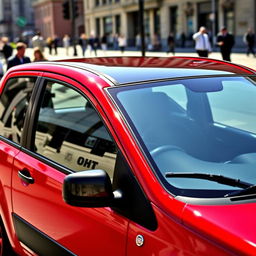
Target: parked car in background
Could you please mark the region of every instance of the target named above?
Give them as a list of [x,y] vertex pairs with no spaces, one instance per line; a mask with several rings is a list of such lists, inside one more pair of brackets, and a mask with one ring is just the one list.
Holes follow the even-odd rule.
[[96,256],[109,255],[114,256],[157,255],[161,256],[180,255],[256,255],[256,233],[256,128],[255,124],[256,108],[256,76],[253,70],[227,62],[201,58],[177,57],[167,58],[145,57],[94,58],[32,63],[14,67],[5,74],[0,85],[0,200],[1,232],[0,255],[62,255]]

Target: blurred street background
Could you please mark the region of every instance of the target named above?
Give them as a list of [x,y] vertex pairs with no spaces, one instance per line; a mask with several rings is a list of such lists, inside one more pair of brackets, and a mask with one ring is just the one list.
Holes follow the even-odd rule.
[[[16,52],[15,48],[18,42],[24,42],[27,46],[26,55],[33,61],[61,59],[83,57],[110,56],[198,56],[194,35],[204,27],[212,49],[209,50],[208,58],[222,59],[218,38],[224,27],[233,40],[230,49],[232,62],[255,68],[256,61],[255,46],[256,40],[255,36],[256,24],[256,0],[118,0],[0,0],[0,59],[5,71],[8,58],[15,56]],[[35,50],[43,55],[35,58]],[[12,52],[6,50],[7,46],[13,48]]]
[[[256,58],[252,56],[247,56],[246,53],[241,51],[239,52],[233,52],[231,55],[231,61],[237,64],[244,65],[256,70]],[[44,54],[47,60],[53,60],[73,58],[82,58],[82,52],[80,48],[81,47],[77,47],[77,56],[73,57],[73,49],[71,46],[69,50],[69,55],[66,55],[66,51],[63,47],[59,47],[57,55],[50,55],[47,49],[45,49]],[[187,48],[185,52],[183,48],[178,48],[174,56],[172,53],[160,52],[154,52],[146,51],[146,56],[166,57],[177,56],[191,56],[198,57],[198,55],[193,48]],[[121,53],[121,50],[109,50],[105,51],[101,50],[97,50],[97,57],[126,56],[141,56],[141,52],[137,50],[133,49],[129,49]],[[212,58],[222,60],[221,54],[218,50],[209,54],[209,58]],[[29,56],[32,60],[33,56],[33,49],[28,47],[26,52],[28,57]],[[95,54],[87,50],[84,57],[95,57]]]

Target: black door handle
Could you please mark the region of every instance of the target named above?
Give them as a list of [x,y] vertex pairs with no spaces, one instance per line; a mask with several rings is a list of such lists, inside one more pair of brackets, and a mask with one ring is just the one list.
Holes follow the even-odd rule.
[[18,175],[20,179],[21,178],[24,182],[31,184],[35,183],[34,182],[34,180],[31,176],[30,173],[27,169],[23,169],[23,170],[18,171]]

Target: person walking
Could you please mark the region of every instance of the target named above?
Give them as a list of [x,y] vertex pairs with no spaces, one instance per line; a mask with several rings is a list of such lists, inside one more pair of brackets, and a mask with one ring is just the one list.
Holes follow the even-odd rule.
[[94,31],[92,31],[89,38],[88,42],[90,50],[90,54],[91,56],[93,51],[95,55],[96,58],[97,54],[97,50],[99,43],[98,37],[95,35]]
[[68,34],[65,34],[62,41],[63,41],[63,46],[65,49],[67,57],[69,54],[69,49],[71,42],[70,43],[70,38]]
[[16,46],[17,53],[16,55],[9,58],[7,62],[7,70],[12,67],[18,65],[28,63],[32,62],[31,61],[29,57],[25,56],[26,46],[27,45],[19,41]]
[[87,37],[85,33],[82,33],[80,36],[79,40],[79,44],[81,48],[82,52],[82,56],[85,57],[85,53],[87,48]]
[[2,39],[1,39],[3,46],[2,44],[2,49],[0,51],[3,55],[6,63],[7,63],[8,58],[12,56],[13,50],[13,49],[9,43],[7,42],[9,41],[8,37],[2,37]]
[[235,43],[234,36],[228,32],[227,28],[226,27],[222,27],[222,28],[218,35],[217,36],[217,44],[220,48],[220,49],[222,56],[223,60],[230,61],[231,61],[231,57],[230,57],[232,49]]
[[182,32],[180,36],[180,41],[182,49],[183,48],[185,48],[186,40],[186,36],[184,32]]
[[172,33],[170,33],[167,39],[167,45],[168,49],[167,50],[167,54],[171,52],[172,52],[174,56],[175,54],[175,41],[174,34]]
[[58,51],[59,41],[59,37],[56,35],[54,35],[53,42],[53,48],[56,56],[57,54],[58,56]]
[[34,37],[32,39],[32,44],[33,48],[39,47],[42,52],[44,52],[44,48],[45,44],[43,37],[42,38],[41,34],[39,30]]
[[108,36],[106,33],[102,36],[101,41],[101,48],[103,51],[104,55],[106,55],[107,48]]
[[200,57],[208,57],[209,53],[210,51],[211,53],[211,45],[209,40],[209,36],[208,36],[206,28],[203,26],[201,26],[199,30],[199,31],[194,34],[193,35],[193,40],[195,40],[195,48],[197,52]]
[[[53,41],[52,37],[48,37],[46,40],[46,44],[48,48],[50,56],[51,55],[52,55]],[[39,48],[37,47],[36,47],[37,49]]]
[[247,46],[247,55],[248,57],[251,52],[255,58],[256,57],[254,49],[255,39],[255,35],[250,27],[246,33],[245,33],[244,37],[244,41]]
[[118,38],[118,45],[121,51],[121,53],[125,53],[124,52],[126,45],[126,39],[124,35],[122,33]]

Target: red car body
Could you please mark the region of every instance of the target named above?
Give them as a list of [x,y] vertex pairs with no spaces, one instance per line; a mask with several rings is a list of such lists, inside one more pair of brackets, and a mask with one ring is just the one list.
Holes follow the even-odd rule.
[[[104,207],[82,207],[69,205],[63,199],[63,183],[66,177],[72,173],[71,168],[60,165],[46,156],[38,155],[36,150],[33,150],[32,143],[35,126],[32,120],[39,114],[38,105],[34,103],[40,100],[36,93],[32,94],[24,120],[23,136],[20,143],[16,143],[13,138],[2,133],[0,137],[0,206],[2,237],[2,256],[12,251],[19,255],[104,255],[118,256],[151,255],[167,256],[172,255],[256,255],[256,221],[254,217],[256,210],[255,197],[250,198],[246,201],[227,204],[204,204],[188,202],[184,202],[168,191],[153,171],[151,165],[117,105],[106,90],[114,85],[116,78],[106,77],[117,71],[118,76],[128,76],[126,84],[141,81],[142,74],[136,74],[135,78],[129,77],[130,72],[140,72],[140,68],[150,68],[150,76],[162,79],[161,74],[157,74],[157,69],[170,69],[170,77],[176,77],[193,76],[193,72],[200,72],[196,76],[212,75],[211,71],[229,72],[233,74],[254,75],[254,71],[244,67],[225,62],[200,58],[104,58],[27,64],[16,67],[7,72],[1,82],[1,95],[10,79],[29,77],[38,84],[38,95],[40,95],[40,83],[43,79],[69,85],[77,91],[88,98],[112,137],[132,175],[139,186],[138,190],[145,198],[141,205],[146,204],[147,208],[137,209],[141,216],[137,216],[137,212],[129,214],[110,203]],[[88,163],[91,169],[96,164],[96,160],[89,160],[81,154],[76,162],[84,166]],[[132,67],[132,71],[126,70],[122,74],[118,73],[120,67]],[[184,74],[182,69],[191,70],[191,74]],[[172,75],[171,71],[174,67],[179,74]],[[128,202],[129,207],[133,207],[133,202]],[[104,73],[105,68],[112,71]],[[147,216],[148,208],[152,212]]]

